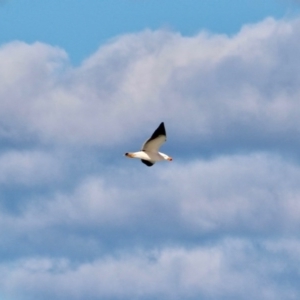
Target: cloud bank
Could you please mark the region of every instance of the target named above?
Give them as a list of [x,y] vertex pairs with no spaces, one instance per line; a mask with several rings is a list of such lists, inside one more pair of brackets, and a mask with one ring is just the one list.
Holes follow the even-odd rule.
[[[146,31],[119,37],[105,45],[75,68],[69,63],[67,53],[61,49],[40,43],[28,44],[18,41],[2,45],[0,49],[0,208],[0,258],[0,295],[6,299],[201,299],[299,299],[299,230],[300,226],[299,185],[300,176],[299,155],[299,82],[300,20],[276,20],[269,18],[260,23],[246,26],[235,36],[218,35],[202,32],[190,38],[170,31]],[[124,152],[138,149],[161,121],[165,121],[169,139],[162,149],[174,158],[174,162],[157,164],[153,169],[123,157]]]

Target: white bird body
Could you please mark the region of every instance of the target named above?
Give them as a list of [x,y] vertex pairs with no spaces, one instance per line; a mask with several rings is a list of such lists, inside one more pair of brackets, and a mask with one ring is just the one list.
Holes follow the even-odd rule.
[[166,154],[164,154],[160,152],[155,152],[143,151],[140,151],[136,152],[128,153],[127,157],[128,156],[132,158],[137,158],[152,161],[158,161],[165,160]]
[[151,166],[156,162],[164,160],[172,161],[171,157],[165,154],[158,151],[160,147],[166,140],[166,133],[164,125],[164,123],[162,122],[149,139],[143,144],[142,149],[141,151],[135,152],[131,152],[125,153],[125,157],[126,156],[130,158],[136,158],[141,159],[141,161],[145,164],[150,167]]

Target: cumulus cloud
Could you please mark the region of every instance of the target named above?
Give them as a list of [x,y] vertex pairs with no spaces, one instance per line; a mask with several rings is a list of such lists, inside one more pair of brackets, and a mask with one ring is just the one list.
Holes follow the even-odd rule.
[[162,31],[153,32],[149,31],[121,37],[101,48],[78,68],[74,69],[69,66],[65,53],[59,49],[40,44],[27,45],[22,43],[13,43],[2,47],[0,56],[1,72],[1,96],[3,100],[1,106],[1,119],[7,135],[11,132],[31,134],[46,142],[72,143],[105,146],[119,145],[136,136],[142,139],[146,131],[141,132],[142,126],[154,126],[162,120],[166,121],[174,136],[194,140],[194,145],[200,147],[203,142],[211,149],[217,144],[223,147],[233,147],[237,144],[242,148],[250,147],[255,144],[264,147],[275,145],[280,147],[282,139],[291,141],[298,148],[298,143],[293,138],[299,131],[298,117],[299,75],[297,70],[299,49],[298,36],[299,20],[289,21],[277,21],[269,18],[263,22],[252,26],[246,26],[234,37],[203,34],[188,38],[175,33]]
[[[2,252],[6,255],[16,255],[24,249],[13,249],[14,245],[21,237],[27,239],[23,242],[28,246],[28,254],[37,250],[48,255],[77,256],[79,251],[70,249],[80,246],[82,258],[91,259],[99,253],[107,253],[118,252],[120,248],[128,249],[128,245],[142,247],[164,247],[169,244],[180,245],[184,242],[189,245],[197,245],[198,241],[211,241],[221,236],[252,236],[258,238],[275,234],[297,234],[300,227],[299,219],[300,209],[298,202],[300,192],[298,183],[300,179],[300,168],[277,157],[261,154],[249,156],[229,156],[207,161],[197,161],[187,164],[176,164],[172,167],[160,168],[142,177],[139,170],[119,171],[110,176],[87,177],[72,190],[65,192],[59,190],[46,196],[36,195],[33,200],[18,204],[22,207],[18,214],[1,213],[1,230],[3,247]],[[55,240],[64,242],[60,249],[56,249]],[[5,228],[10,228],[8,242]],[[43,246],[48,243],[48,249]]]
[[[28,44],[16,41],[1,46],[0,51],[0,201],[0,287],[6,297],[45,299],[135,299],[276,299],[296,299],[300,293],[298,285],[299,219],[299,105],[299,19],[282,21],[267,19],[261,23],[245,26],[234,36],[217,35],[204,32],[192,37],[184,37],[177,33],[162,30],[137,33],[119,37],[102,47],[78,67],[71,66],[66,53],[61,49],[40,43]],[[174,157],[174,162],[158,164],[149,169],[139,162],[121,157],[124,152],[138,149],[161,120],[166,122],[168,140],[162,150]],[[289,281],[283,281],[289,272]]]
[[[147,252],[134,252],[129,255],[124,254],[117,257],[107,256],[95,261],[75,265],[64,259],[33,258],[17,261],[13,266],[5,265],[0,266],[1,279],[1,289],[6,293],[23,297],[29,295],[39,299],[64,299],[68,297],[75,299],[87,298],[92,299],[130,299],[134,298],[145,299],[200,299],[198,297],[220,299],[228,298],[235,299],[294,299],[294,293],[297,288],[297,283],[280,288],[270,279],[273,277],[282,278],[287,275],[286,268],[294,268],[295,272],[300,269],[293,264],[294,260],[286,260],[283,266],[281,258],[289,253],[285,246],[286,241],[279,241],[275,243],[271,241],[257,242],[262,251],[258,254],[257,245],[238,239],[227,239],[214,244],[190,249],[180,248],[165,248],[159,251],[155,250]],[[294,241],[288,241],[294,251],[299,252],[299,243]],[[299,264],[299,255],[295,259]],[[281,251],[277,251],[278,247]]]
[[3,186],[11,185],[15,186],[19,185],[20,186],[44,185],[47,181],[48,184],[54,181],[55,182],[62,178],[63,174],[63,167],[60,161],[54,157],[52,157],[53,153],[49,154],[37,151],[9,151],[0,155],[0,184]]

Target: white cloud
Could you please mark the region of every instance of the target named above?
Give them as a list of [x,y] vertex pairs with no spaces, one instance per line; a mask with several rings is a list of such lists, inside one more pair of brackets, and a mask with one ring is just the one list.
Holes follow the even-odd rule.
[[[75,265],[64,259],[54,259],[38,258],[21,260],[12,265],[2,264],[0,271],[2,280],[0,284],[2,291],[9,295],[15,295],[24,298],[29,297],[37,299],[63,299],[67,298],[78,299],[86,298],[93,299],[131,299],[135,298],[144,299],[183,299],[191,299],[208,298],[221,299],[227,298],[236,299],[295,299],[300,292],[297,283],[290,286],[278,286],[272,281],[272,277],[286,277],[286,268],[291,266],[292,262],[288,260],[282,264],[282,256],[287,255],[285,251],[281,254],[274,254],[273,250],[265,248],[265,243],[257,242],[258,246],[246,240],[228,239],[215,244],[188,249],[182,248],[167,248],[145,252],[136,252],[115,257],[107,256],[91,262]],[[278,240],[275,244],[282,245],[286,242]],[[272,259],[268,259],[271,254]]]
[[287,21],[278,21],[268,19],[263,22],[252,26],[245,26],[237,36],[229,37],[201,33],[194,37],[187,38],[171,32],[160,31],[154,32],[149,31],[118,38],[110,44],[101,48],[81,66],[75,69],[70,68],[66,60],[66,55],[62,50],[41,44],[28,45],[21,43],[12,43],[1,48],[0,60],[1,72],[1,115],[3,126],[7,130],[38,135],[42,141],[58,141],[62,143],[71,143],[108,146],[119,145],[137,135],[142,139],[146,131],[141,132],[140,127],[146,125],[153,127],[162,120],[166,121],[170,130],[178,136],[185,135],[187,140],[192,138],[200,141],[213,141],[224,140],[231,144],[234,138],[243,139],[239,146],[248,146],[251,141],[267,144],[272,137],[276,141],[285,137],[291,137],[298,133],[299,123],[299,95],[298,54],[300,46],[299,37],[299,20]]
[[[257,154],[249,156],[238,156],[222,157],[207,161],[196,161],[186,164],[175,164],[167,167],[161,166],[142,176],[139,170],[117,171],[110,175],[85,178],[73,191],[52,193],[48,196],[36,197],[35,201],[29,202],[20,215],[13,217],[15,231],[22,235],[30,231],[39,232],[57,226],[68,228],[68,232],[75,232],[78,227],[87,230],[124,234],[128,239],[139,238],[140,242],[147,242],[151,237],[158,242],[162,239],[172,237],[177,243],[183,238],[192,241],[197,237],[203,237],[207,235],[216,236],[223,234],[254,234],[258,236],[277,233],[297,233],[299,229],[300,206],[298,205],[300,172],[299,167],[285,161],[279,157],[265,154]],[[6,218],[2,216],[3,228],[7,227],[5,223]],[[103,240],[111,240],[110,234]],[[7,222],[12,222],[11,216]]]
[[62,179],[64,168],[59,159],[52,153],[47,153],[35,150],[33,151],[9,151],[0,155],[0,185],[19,186],[32,186],[48,184],[55,182],[57,182]]

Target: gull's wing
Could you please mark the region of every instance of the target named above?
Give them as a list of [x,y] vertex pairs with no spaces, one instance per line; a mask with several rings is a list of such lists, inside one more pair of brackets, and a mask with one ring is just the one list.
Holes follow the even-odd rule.
[[140,159],[142,160],[140,161],[149,167],[153,166],[154,164],[155,163],[147,160]]
[[157,152],[161,146],[166,140],[166,133],[164,123],[162,122],[159,126],[154,132],[150,138],[144,143],[142,147],[142,151]]

